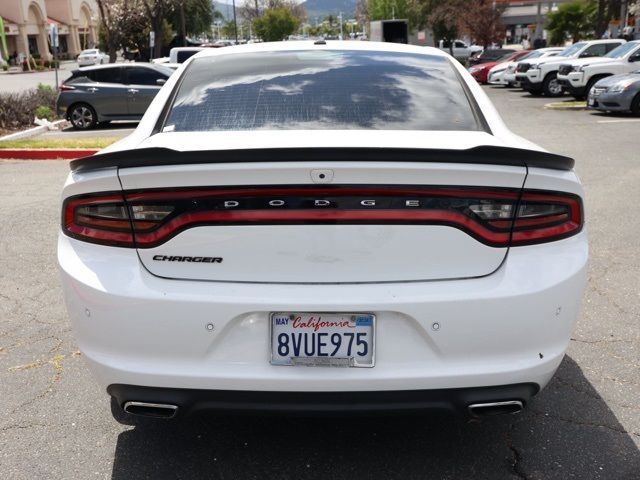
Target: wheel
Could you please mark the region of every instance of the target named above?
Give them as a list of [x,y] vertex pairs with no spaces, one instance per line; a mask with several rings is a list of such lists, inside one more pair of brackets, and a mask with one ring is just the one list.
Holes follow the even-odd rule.
[[638,93],[634,98],[631,103],[630,109],[633,115],[640,116],[640,93]]
[[543,82],[543,86],[542,90],[545,95],[549,97],[558,97],[562,95],[563,91],[562,86],[558,83],[557,76],[557,72],[550,72],[545,78]]
[[100,65],[101,65],[105,62],[104,61],[101,57],[100,61]]
[[74,128],[80,130],[87,130],[95,127],[97,123],[97,115],[94,109],[90,105],[83,103],[79,103],[70,107],[68,116]]

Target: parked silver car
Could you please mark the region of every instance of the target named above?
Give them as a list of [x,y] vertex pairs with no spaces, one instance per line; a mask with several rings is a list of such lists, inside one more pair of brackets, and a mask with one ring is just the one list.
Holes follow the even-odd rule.
[[72,76],[62,83],[56,103],[57,115],[68,119],[76,129],[86,130],[94,127],[99,123],[115,120],[140,120],[153,99],[162,86],[174,71],[163,66],[145,63],[129,63],[125,64],[114,64],[84,68],[73,71]]
[[588,97],[588,107],[595,110],[617,112],[630,112],[636,115],[640,115],[640,69],[630,73],[610,76],[603,79],[597,82],[590,91]]

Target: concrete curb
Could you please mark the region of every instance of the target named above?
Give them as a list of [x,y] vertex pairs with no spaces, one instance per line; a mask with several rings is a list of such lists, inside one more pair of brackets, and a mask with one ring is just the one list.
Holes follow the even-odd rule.
[[[50,130],[49,126],[43,125],[45,126],[39,126],[0,137],[0,148],[2,141],[13,140],[28,138],[39,135],[46,132]],[[67,122],[67,120],[57,120],[59,121],[52,122],[52,126],[57,127],[62,124]]]
[[100,151],[96,149],[0,149],[0,159],[38,160],[63,160],[76,159],[92,155]]

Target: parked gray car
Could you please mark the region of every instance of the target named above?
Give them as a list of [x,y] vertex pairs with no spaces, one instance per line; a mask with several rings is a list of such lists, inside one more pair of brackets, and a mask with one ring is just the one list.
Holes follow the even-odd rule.
[[621,112],[630,112],[636,115],[640,115],[640,69],[630,73],[610,76],[603,79],[597,82],[590,91],[588,97],[588,108],[602,111]]
[[86,130],[94,127],[99,123],[108,122],[112,120],[140,120],[153,99],[162,86],[174,71],[163,66],[145,63],[128,63],[126,64],[114,64],[84,68],[72,72],[72,76],[62,83],[56,103],[58,115],[68,119],[76,129]]

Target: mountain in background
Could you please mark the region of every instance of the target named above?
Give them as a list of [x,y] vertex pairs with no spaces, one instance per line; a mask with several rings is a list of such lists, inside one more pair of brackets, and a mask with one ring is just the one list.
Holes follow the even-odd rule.
[[[330,14],[336,16],[342,11],[344,20],[352,19],[355,15],[356,4],[356,0],[308,0],[301,3],[306,9],[309,24],[315,25],[316,19],[320,21]],[[233,9],[231,0],[224,1],[212,0],[215,9],[223,15],[227,21],[233,19]],[[236,9],[242,5],[243,0],[236,0]]]
[[[214,9],[222,14],[226,21],[233,20],[233,9],[231,0],[229,3],[212,0],[212,2]],[[236,9],[239,5],[239,2],[236,3]]]
[[306,10],[309,24],[315,25],[316,17],[318,17],[318,22],[330,14],[336,16],[342,11],[344,21],[355,17],[356,4],[356,0],[308,0],[302,3]]

